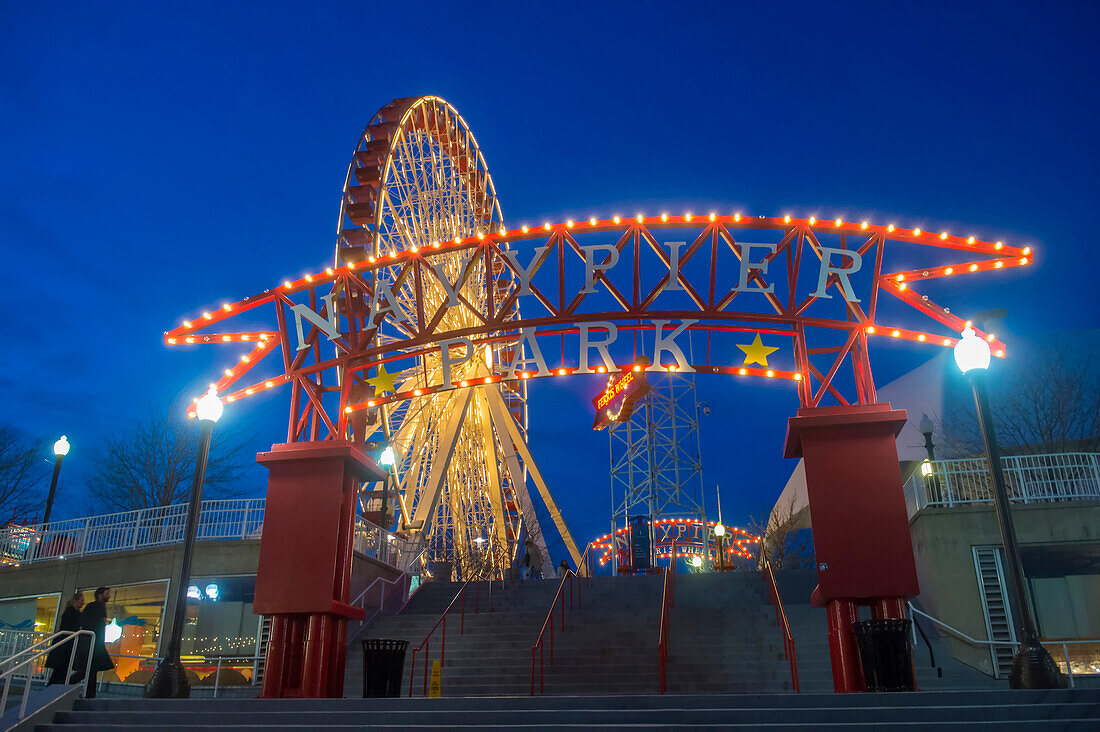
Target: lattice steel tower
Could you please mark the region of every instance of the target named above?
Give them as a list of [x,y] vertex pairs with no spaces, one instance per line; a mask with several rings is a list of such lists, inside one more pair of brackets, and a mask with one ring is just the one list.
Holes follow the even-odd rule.
[[630,516],[649,515],[653,521],[663,517],[706,518],[702,493],[698,406],[693,375],[667,374],[649,374],[651,389],[626,421],[611,423],[609,429],[612,501],[612,529],[625,526]]

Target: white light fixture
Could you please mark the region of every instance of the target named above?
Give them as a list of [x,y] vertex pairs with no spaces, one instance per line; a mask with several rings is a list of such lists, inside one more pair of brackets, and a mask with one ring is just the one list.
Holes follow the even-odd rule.
[[695,556],[691,558],[691,563],[693,567],[699,569],[702,565],[702,561],[699,556]]
[[188,599],[198,600],[202,598],[198,586],[192,585],[188,587],[186,595]]
[[920,471],[922,476],[925,477],[932,475],[933,469],[931,462],[927,458],[921,462]]
[[478,544],[479,546],[487,541],[486,539],[480,536],[477,537],[473,539],[474,543]]
[[117,641],[121,638],[122,632],[122,627],[117,623],[117,619],[113,619],[104,629],[104,643],[112,643]]
[[486,366],[491,369],[493,365],[493,350],[491,345],[486,345],[484,351],[484,355]]
[[70,446],[66,436],[62,435],[53,445],[53,450],[56,457],[64,457],[69,452]]
[[215,583],[209,583],[205,588],[205,593],[207,597],[211,600],[217,600],[219,596],[220,592],[219,586]]
[[989,345],[986,341],[978,337],[972,328],[968,327],[963,331],[961,338],[954,347],[954,357],[957,364],[964,374],[974,369],[980,369],[984,370],[988,368],[991,360],[991,353]]
[[379,458],[379,465],[386,466],[393,466],[395,463],[395,455],[392,446],[386,446],[381,452]]
[[223,410],[223,406],[221,401],[218,397],[215,387],[211,386],[207,392],[197,403],[196,408],[196,413],[199,420],[216,423],[222,414]]
[[719,537],[723,537],[726,532],[725,527],[721,523],[717,523],[714,528],[714,532],[715,536]]

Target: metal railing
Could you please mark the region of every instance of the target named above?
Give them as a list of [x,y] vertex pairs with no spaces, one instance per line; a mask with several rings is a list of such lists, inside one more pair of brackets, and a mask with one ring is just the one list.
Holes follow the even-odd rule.
[[368,521],[361,516],[357,516],[356,521],[353,548],[356,552],[407,572],[411,570],[414,564],[426,550],[419,541],[409,540]]
[[[932,616],[914,607],[912,602],[907,602],[907,607],[911,615],[920,615],[956,638],[971,645],[992,647],[999,646],[1008,646],[1015,649],[1021,644],[1017,641],[993,641],[976,639]],[[1096,676],[1096,674],[1075,674],[1070,659],[1068,647],[1074,645],[1100,645],[1100,639],[1081,639],[1065,640],[1061,639],[1045,640],[1040,638],[1039,642],[1045,647],[1058,646],[1062,648],[1069,688],[1075,688],[1075,676],[1080,675]],[[995,677],[999,678],[996,674],[996,667],[994,666]]]
[[[0,560],[18,564],[97,554],[101,554],[182,543],[187,512],[187,504],[175,504],[125,512],[25,526],[8,526],[0,529]],[[198,540],[225,540],[258,538],[261,533],[266,500],[261,498],[203,501],[197,535]]]
[[[1023,503],[1083,500],[1100,500],[1100,453],[1058,453],[1008,456],[1002,458],[1005,480],[1010,500]],[[925,477],[918,469],[907,481],[905,492],[910,517],[925,506],[945,507],[993,502],[993,492],[987,461],[983,458],[930,461],[931,473]]]
[[[573,611],[573,588],[576,583],[577,610],[581,610],[581,585],[580,578],[577,573],[570,569],[563,575],[557,591],[552,601],[539,634],[531,649],[531,678],[530,693],[533,697],[535,690],[535,658],[537,649],[539,656],[539,694],[544,693],[545,670],[544,663],[544,637],[549,628],[550,666],[554,664],[554,629],[553,614],[560,598],[561,603],[560,620],[560,632],[565,632],[565,597],[564,590],[567,580],[569,584],[569,608]],[[578,569],[590,566],[586,559],[592,544],[588,545],[578,564]],[[590,584],[590,578],[586,578],[585,585]]]
[[[415,673],[416,654],[422,650],[424,654],[423,659],[424,669],[423,692],[426,697],[428,693],[428,673],[430,646],[430,640],[435,631],[442,626],[442,634],[440,656],[441,674],[445,656],[446,634],[446,623],[447,615],[461,597],[461,608],[460,635],[464,634],[465,594],[468,586],[473,583],[475,587],[475,614],[479,614],[480,582],[474,577],[464,582],[419,646],[412,650],[410,669],[409,697],[413,696],[413,685]],[[492,583],[490,579],[489,588],[489,595],[490,611],[492,608]]]
[[662,695],[666,690],[666,672],[668,645],[668,640],[670,625],[669,612],[674,605],[675,553],[673,552],[670,568],[665,570],[664,575],[660,625],[657,644],[659,689]]
[[795,642],[790,631],[789,625],[779,594],[773,571],[766,552],[762,546],[760,554],[763,576],[770,592],[772,601],[776,609],[777,626],[780,631],[784,645],[784,652],[789,664],[790,670],[792,689],[795,693],[800,693],[800,687]]
[[369,599],[374,596],[376,585],[378,603],[373,612],[362,620],[354,631],[349,631],[347,635],[347,643],[354,641],[363,630],[383,612],[386,604],[387,592],[392,597],[394,587],[401,587],[400,601],[397,612],[401,609],[422,585],[412,588],[412,574],[403,571],[398,577],[391,580],[384,577],[377,577],[349,604],[367,611]]
[[[212,685],[212,694],[214,698],[218,697],[219,690],[230,687],[232,685],[221,685],[221,675],[223,667],[231,668],[235,666],[246,667],[250,665],[254,667],[257,661],[263,661],[266,657],[261,655],[245,656],[225,656],[203,655],[202,661],[196,661],[188,658],[188,654],[184,654],[183,664],[185,669],[190,669],[214,666],[214,681]],[[124,658],[151,662],[145,665],[149,671],[154,671],[164,657],[153,656],[122,654],[109,654],[112,659]],[[255,686],[259,685],[256,675],[252,675],[247,686]],[[205,683],[203,678],[198,685],[192,684],[192,688],[205,688],[211,685]],[[131,682],[119,681],[114,683],[128,684]]]
[[[72,675],[74,661],[77,655],[77,644],[80,637],[87,637],[89,645],[94,642],[94,633],[86,629],[74,632],[64,631],[52,634],[47,638],[4,660],[5,669],[0,675],[0,680],[3,684],[3,690],[0,696],[0,714],[6,711],[12,681],[22,672],[23,681],[22,698],[19,708],[18,719],[25,718],[30,690],[36,678],[42,671],[46,658],[51,651],[69,644],[67,670],[64,678],[67,682]],[[84,684],[83,696],[87,696],[88,684],[91,678],[90,668],[93,654],[88,652],[83,680]]]
[[[178,544],[183,541],[188,504],[175,504],[132,511],[26,526],[9,526],[0,528],[0,561],[20,564]],[[203,501],[197,532],[197,540],[240,540],[261,538],[266,498],[213,500]],[[356,517],[354,551],[407,571],[422,553],[419,544],[391,533],[361,517]]]

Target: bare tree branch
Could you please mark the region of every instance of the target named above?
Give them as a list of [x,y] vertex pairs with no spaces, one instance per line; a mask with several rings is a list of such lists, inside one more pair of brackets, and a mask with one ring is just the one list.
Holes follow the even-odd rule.
[[[1071,354],[1065,342],[1027,349],[1014,367],[1001,380],[989,380],[988,384],[995,428],[999,446],[1006,454],[1056,453],[1100,450],[1100,372],[1090,354]],[[949,401],[944,415],[938,416],[939,445],[943,457],[968,457],[981,454],[983,450],[974,404],[968,393],[959,393]]]
[[[198,428],[194,421],[152,414],[127,433],[105,439],[103,451],[94,458],[88,486],[95,510],[102,512],[119,512],[186,502],[189,498],[198,449]],[[237,435],[220,430],[214,430],[204,483],[204,499],[233,497],[241,493],[236,485],[243,473],[244,441]]]
[[757,517],[750,517],[747,531],[761,537],[761,547],[768,551],[768,559],[774,569],[799,569],[812,568],[816,566],[814,550],[811,533],[796,526],[795,516],[794,495],[781,505],[778,502],[766,522]]
[[0,426],[0,525],[10,520],[26,523],[33,513],[40,513],[44,506],[44,496],[42,488],[48,473],[45,446],[42,442],[32,442],[21,439],[17,431],[11,428]]

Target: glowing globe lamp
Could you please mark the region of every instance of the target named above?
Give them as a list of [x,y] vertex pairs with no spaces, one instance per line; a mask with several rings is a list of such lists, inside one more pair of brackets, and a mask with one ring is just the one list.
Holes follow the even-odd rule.
[[968,327],[962,332],[962,337],[954,347],[954,358],[961,371],[966,373],[974,369],[988,369],[991,358],[990,347],[986,341],[978,337],[972,328]]
[[64,457],[69,452],[70,446],[66,436],[62,435],[59,440],[55,442],[53,448],[55,456],[60,457]]
[[922,477],[927,477],[931,475],[933,471],[932,463],[926,459],[921,463],[920,470]]
[[726,532],[725,526],[719,523],[714,526],[714,532],[715,536],[719,537],[723,537]]
[[117,619],[112,619],[111,623],[107,624],[104,630],[104,643],[112,643],[117,641],[121,638],[122,632],[122,627],[117,623]]
[[693,556],[691,562],[693,567],[699,569],[702,565],[702,561],[701,557],[697,556]]
[[223,410],[223,406],[221,400],[219,399],[215,388],[212,385],[207,392],[198,402],[196,406],[196,413],[199,420],[216,423],[222,414]]
[[393,466],[395,462],[395,455],[391,446],[387,446],[380,454],[379,459],[379,464],[385,466]]

